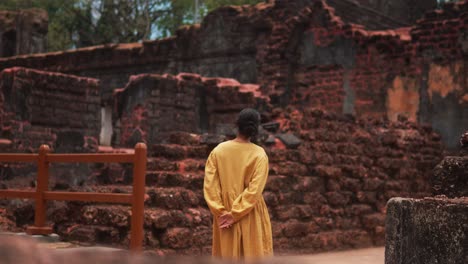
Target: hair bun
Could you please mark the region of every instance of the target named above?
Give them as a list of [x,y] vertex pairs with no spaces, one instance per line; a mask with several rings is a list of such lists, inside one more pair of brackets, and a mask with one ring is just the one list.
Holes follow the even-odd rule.
[[258,132],[260,121],[260,116],[259,114],[256,110],[248,108],[243,110],[242,110],[239,115],[237,122],[238,130],[239,128],[239,133],[249,138],[254,137],[258,134]]

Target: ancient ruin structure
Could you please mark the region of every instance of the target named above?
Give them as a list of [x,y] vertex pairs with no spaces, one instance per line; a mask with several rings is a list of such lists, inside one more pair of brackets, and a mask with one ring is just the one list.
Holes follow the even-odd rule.
[[29,10],[13,11],[4,11],[0,10],[0,57],[8,57],[25,54],[38,53],[42,53],[47,51],[48,14],[44,10],[36,9],[27,9]]
[[386,264],[411,263],[415,260],[422,263],[466,263],[468,259],[467,249],[468,233],[468,191],[467,185],[468,179],[468,155],[464,152],[468,147],[468,132],[462,136],[460,141],[462,149],[460,156],[448,156],[435,168],[433,178],[433,192],[437,195],[433,198],[415,199],[394,198],[389,201],[387,212],[386,231]]
[[[299,110],[293,107],[272,109],[267,104],[261,112],[268,123],[261,134],[261,143],[267,150],[270,160],[270,175],[264,195],[272,217],[275,247],[278,252],[308,252],[359,247],[383,244],[386,201],[394,196],[425,197],[431,192],[427,176],[441,158],[443,148],[439,136],[428,127],[403,120],[396,122],[374,119],[356,119],[352,116],[314,109]],[[50,92],[54,87],[63,100],[73,95],[77,102],[90,101],[87,105],[75,106],[91,113],[73,118],[70,130],[62,131],[51,123],[38,124],[32,121],[44,111],[61,112],[64,104],[51,104],[51,110],[39,109],[19,117],[14,123],[23,124],[25,131],[41,131],[40,127],[49,127],[50,136],[44,137],[54,150],[81,151],[117,152],[139,140],[148,141],[149,149],[145,222],[145,246],[162,254],[209,254],[211,237],[211,215],[204,202],[202,192],[204,163],[210,149],[233,134],[228,127],[216,127],[224,122],[233,121],[238,111],[246,106],[257,105],[260,110],[266,103],[256,85],[242,85],[230,79],[204,78],[194,74],[166,75],[141,75],[132,77],[125,89],[115,91],[115,102],[123,112],[117,113],[115,148],[92,148],[98,133],[94,128],[99,124],[95,80],[20,68],[13,68],[2,73],[15,81],[3,81],[2,91],[12,90],[11,94]],[[48,218],[54,225],[54,230],[66,240],[122,246],[128,243],[130,207],[76,203],[52,202]],[[67,189],[78,191],[130,192],[131,168],[124,165],[112,164],[66,167],[51,165],[51,189]],[[6,209],[3,216],[9,229],[15,230],[32,221],[33,203],[3,203]],[[28,167],[14,167],[3,165],[3,188],[34,185],[34,170],[28,171]],[[201,135],[190,133],[202,121],[197,119],[198,111],[206,112],[206,123],[212,133]],[[19,130],[10,135],[11,148],[20,147],[17,138],[23,133]],[[178,132],[165,130],[164,123],[174,122],[179,123]],[[33,109],[38,103],[25,96],[27,104],[22,109]],[[6,96],[8,102],[16,102],[13,96]],[[23,76],[29,76],[29,82],[22,81]],[[68,141],[59,141],[64,133]],[[301,138],[299,142],[294,142],[293,137]],[[159,140],[155,135],[165,135]],[[65,84],[68,90],[60,90]],[[206,103],[199,103],[203,97]]]
[[200,133],[205,132],[217,133],[225,127],[232,130],[237,115],[243,108],[255,106],[259,110],[265,110],[268,99],[260,94],[260,86],[249,84],[241,84],[234,79],[214,78],[205,78],[195,74],[180,74],[176,76],[167,75],[143,74],[133,76],[125,88],[114,92],[115,104],[113,116],[115,117],[114,136],[115,141],[113,146],[132,147],[138,142],[162,142],[168,133],[174,131],[180,131]]
[[[414,26],[401,28],[401,24],[383,19],[356,6],[336,5],[336,10],[322,1],[310,0],[306,1],[275,1],[254,6],[224,7],[209,14],[200,25],[181,28],[175,37],[141,43],[107,45],[62,52],[0,59],[0,69],[20,66],[96,78],[100,80],[103,105],[110,105],[114,88],[123,88],[131,75],[144,73],[175,74],[182,72],[197,73],[207,77],[231,77],[242,83],[252,83],[259,84],[263,93],[270,98],[271,104],[282,106],[289,105],[321,107],[335,111],[355,114],[359,116],[385,116],[394,121],[398,115],[404,115],[414,121],[431,123],[434,129],[441,134],[447,146],[455,149],[458,135],[463,132],[462,124],[467,123],[466,70],[466,22],[463,18],[468,4],[463,1],[429,13]],[[339,18],[336,13],[349,14]],[[375,31],[366,28],[382,30]]]
[[[299,0],[289,1],[276,0],[254,6],[224,7],[209,14],[200,25],[181,28],[174,37],[149,42],[98,46],[71,51],[0,58],[0,82],[2,113],[1,151],[33,152],[43,143],[49,144],[54,152],[92,152],[111,153],[127,151],[137,142],[144,141],[148,146],[147,199],[145,221],[147,249],[166,254],[177,253],[208,254],[211,241],[211,217],[202,196],[204,162],[210,150],[217,144],[233,136],[232,124],[239,110],[247,106],[258,108],[264,123],[258,143],[266,148],[270,158],[270,175],[264,195],[272,217],[276,251],[312,252],[384,244],[386,202],[394,196],[421,198],[431,194],[430,178],[433,168],[441,161],[445,147],[455,148],[468,122],[467,55],[468,1],[462,1],[428,13],[411,28],[388,16],[346,1]],[[49,220],[64,239],[121,246],[128,242],[130,208],[123,206],[55,202],[50,204]],[[51,189],[66,189],[87,191],[129,192],[132,174],[127,165],[97,164],[71,167],[51,167]],[[11,230],[19,230],[32,221],[33,203],[0,201],[0,224]],[[34,170],[28,165],[1,164],[0,188],[34,187]]]

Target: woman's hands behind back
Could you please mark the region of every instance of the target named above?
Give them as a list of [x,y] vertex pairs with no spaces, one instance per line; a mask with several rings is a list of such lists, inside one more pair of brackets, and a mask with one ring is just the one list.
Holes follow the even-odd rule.
[[234,219],[231,213],[226,213],[222,215],[218,218],[219,228],[221,229],[230,228],[234,223]]

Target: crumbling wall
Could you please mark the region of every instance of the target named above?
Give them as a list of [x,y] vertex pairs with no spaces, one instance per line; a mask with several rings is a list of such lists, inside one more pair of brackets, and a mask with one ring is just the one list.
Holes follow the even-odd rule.
[[[404,121],[395,123],[376,120],[363,120],[319,110],[309,110],[299,111],[292,109],[271,112],[271,121],[281,124],[275,134],[287,133],[301,138],[301,144],[289,149],[287,142],[278,141],[265,145],[270,161],[270,173],[264,195],[272,219],[275,251],[280,252],[314,252],[337,249],[355,248],[383,244],[384,239],[386,203],[392,196],[425,197],[431,194],[428,177],[433,167],[440,161],[442,150],[440,137],[428,128]],[[146,183],[148,198],[145,204],[145,246],[150,250],[165,254],[209,254],[211,242],[211,215],[204,201],[202,191],[205,162],[210,150],[216,145],[212,136],[178,132],[169,134],[166,143],[150,145]],[[128,244],[130,208],[125,206],[70,203],[58,203],[51,206],[48,217],[57,232],[66,240],[122,246]],[[111,166],[101,175],[95,173],[89,184],[73,187],[73,190],[101,191],[119,193],[131,191],[131,175],[124,166]],[[223,141],[224,137],[217,137],[217,142]]]
[[[96,152],[98,147],[98,137],[100,130],[100,102],[98,81],[93,79],[16,67],[4,70],[0,74],[0,132],[1,152],[37,153],[39,148],[43,143],[49,145],[53,152]],[[37,171],[35,164],[21,163],[3,163],[0,167],[2,184],[24,185],[23,187],[34,187]],[[51,172],[55,177],[53,181],[59,181],[73,183],[82,182],[88,175],[77,175],[80,171],[85,173],[89,171],[88,165],[71,165],[57,164],[52,167]],[[69,177],[75,173],[74,177]]]
[[159,40],[140,43],[118,44],[111,44],[85,48],[74,51],[68,51],[44,54],[22,58],[12,58],[4,61],[0,69],[19,65],[31,68],[37,68],[97,78],[101,80],[101,94],[103,101],[107,103],[112,101],[112,93],[114,89],[124,87],[130,76],[144,73],[171,74],[177,75],[182,72],[197,73],[204,76],[233,78],[243,83],[257,83],[255,54],[256,46],[256,38],[260,35],[261,27],[251,16],[260,17],[255,6],[249,7],[226,7],[208,15],[201,25],[181,28],[174,37]]
[[168,75],[143,74],[131,77],[126,87],[115,91],[114,146],[121,147],[132,147],[138,142],[144,142],[150,145],[162,142],[167,139],[168,132],[179,131],[196,133],[209,132],[215,133],[224,129],[231,129],[240,110],[247,107],[262,108],[266,106],[267,99],[260,94],[258,85],[241,84],[235,80],[222,78],[205,78],[195,74],[180,74],[176,76]]
[[191,86],[189,81],[184,81],[183,78],[178,78],[171,76],[147,75],[133,76],[129,83],[124,89],[116,91],[116,100],[115,111],[116,119],[114,128],[115,132],[115,146],[132,147],[138,142],[155,143],[156,137],[163,133],[170,131],[196,131],[199,126],[199,117],[197,109],[199,99],[196,96],[196,86]]
[[433,128],[444,138],[448,147],[455,150],[458,145],[458,138],[467,129],[468,117],[468,67],[466,56],[468,49],[468,21],[465,16],[468,12],[468,2],[446,4],[443,10],[439,10],[428,13],[424,19],[413,29],[413,39],[419,41],[413,47],[416,53],[421,59],[421,83],[420,98],[420,106],[418,115],[419,121],[431,123]]
[[423,197],[430,194],[430,187],[427,180],[431,169],[440,159],[441,151],[440,138],[429,130],[407,122],[391,122],[355,120],[351,117],[315,110],[307,111],[294,111],[278,118],[286,130],[300,135],[303,142],[297,150],[280,150],[274,148],[270,150],[271,174],[265,195],[267,203],[273,210],[273,220],[277,247],[290,249],[301,248],[313,249],[318,248],[326,250],[353,247],[364,245],[383,245],[384,233],[384,224],[387,200],[398,195],[405,197]]
[[404,28],[398,30],[399,34],[393,30],[383,31],[368,31],[358,25],[346,24],[340,18],[336,16],[332,8],[318,1],[312,8],[302,10],[300,16],[283,27],[290,32],[289,37],[284,39],[283,46],[274,52],[287,52],[291,56],[283,62],[289,66],[283,72],[287,76],[286,80],[267,83],[277,92],[285,95],[285,103],[319,106],[323,108],[339,112],[355,114],[359,116],[382,116],[387,114],[385,85],[388,77],[401,71],[402,66],[406,64],[402,58],[398,58],[409,40],[408,29]]
[[295,19],[288,20],[282,28],[290,34],[290,38],[284,38],[280,45],[276,45],[275,53],[286,52],[287,56],[276,66],[276,71],[282,72],[283,78],[269,81],[264,87],[267,94],[283,94],[282,100],[287,103],[319,106],[336,111],[355,114],[359,116],[379,116],[386,115],[392,120],[396,120],[400,114],[414,121],[431,123],[434,129],[441,134],[447,146],[452,149],[456,147],[458,135],[464,131],[463,125],[467,122],[467,105],[466,101],[467,87],[465,53],[467,24],[463,17],[468,11],[468,2],[462,2],[445,5],[443,10],[437,10],[429,13],[412,28],[401,28],[393,30],[369,31],[357,25],[345,23],[328,5],[318,2],[311,8],[304,8]]
[[0,57],[8,57],[25,54],[38,53],[42,53],[47,51],[48,16],[46,10],[36,9],[26,9],[28,10],[14,11],[0,11]]
[[[420,24],[421,29],[429,29],[424,34],[413,28],[383,31],[370,31],[337,17],[330,6],[321,1],[277,1],[252,7],[225,7],[210,14],[201,25],[181,28],[175,37],[141,43],[99,46],[73,51],[0,59],[0,68],[21,65],[97,77],[101,80],[100,90],[96,80],[15,68],[4,71],[6,87],[25,87],[17,97],[4,96],[7,119],[1,122],[7,127],[10,119],[16,124],[27,124],[51,136],[46,140],[57,150],[75,151],[77,145],[82,152],[82,131],[89,131],[93,147],[98,134],[100,104],[114,104],[114,147],[132,147],[136,141],[145,141],[149,147],[145,228],[145,243],[148,248],[165,253],[208,254],[211,241],[211,217],[202,196],[204,162],[211,148],[228,137],[230,128],[222,126],[233,121],[239,110],[247,106],[259,108],[270,125],[265,144],[270,157],[270,177],[264,194],[273,220],[275,248],[279,251],[298,251],[309,252],[383,244],[386,203],[391,196],[424,197],[430,193],[430,171],[440,160],[443,149],[439,136],[429,127],[409,122],[433,117],[431,111],[445,108],[428,108],[430,95],[434,98],[445,93],[445,83],[451,76],[464,92],[462,79],[465,66],[453,66],[453,71],[438,70],[445,63],[464,63],[464,41],[454,45],[434,36],[433,23],[450,32],[450,40],[460,36],[467,24],[461,18],[466,12],[467,2],[453,5],[454,11],[439,11]],[[52,204],[48,216],[56,231],[66,239],[120,245],[128,243],[129,207],[56,202]],[[80,170],[88,173],[86,177],[78,176],[78,170],[61,170],[74,176],[71,183],[55,185],[55,188],[89,191],[130,192],[131,169],[124,165],[114,164]],[[6,214],[19,225],[32,223],[32,204],[9,206]],[[60,91],[78,86],[72,93],[90,105],[77,104],[48,91],[55,84]],[[243,83],[230,79],[202,77],[196,74],[162,75],[154,73],[178,73],[182,70],[236,78]],[[432,68],[441,73],[430,90],[424,71]],[[456,92],[457,103],[446,106],[464,109],[465,94]],[[446,51],[439,53],[424,52],[427,42]],[[169,133],[173,130],[192,132],[216,132],[221,135],[200,135],[184,133]],[[46,103],[36,103],[51,96],[55,110],[48,110]],[[35,91],[37,86],[42,93],[26,101],[29,90]],[[13,146],[12,140],[0,140],[0,146]],[[103,152],[118,152],[123,150],[99,148]],[[310,110],[311,105],[333,111]],[[458,23],[453,32],[448,26],[449,22]],[[301,142],[288,142],[294,134]],[[460,112],[445,111],[449,116],[457,116]],[[18,127],[12,137],[25,132]],[[373,118],[384,114],[391,120]],[[63,116],[58,119],[50,117],[56,113]],[[87,108],[88,115],[77,112]],[[2,182],[2,188],[13,186]],[[460,89],[451,88],[449,95]],[[342,113],[355,113],[358,118]],[[420,34],[427,37],[411,38]],[[464,117],[457,119],[463,125]],[[76,138],[73,144],[65,143]]]
[[[65,151],[77,151],[65,148],[75,146],[84,148],[85,143],[89,145],[88,138],[96,148],[100,127],[100,103],[98,81],[94,79],[84,78],[57,73],[53,73],[23,68],[11,68],[1,72],[0,79],[1,103],[1,132],[2,138],[11,141],[11,150],[18,152],[36,152],[41,144],[48,144],[54,149]],[[74,140],[81,141],[81,145]],[[88,150],[93,150],[91,146]],[[76,138],[72,137],[76,134]]]
[[463,131],[461,126],[466,120],[466,64],[465,60],[467,23],[465,17],[468,7],[468,2],[462,1],[445,5],[443,9],[430,12],[412,27],[406,27],[350,1],[317,1],[307,0],[285,1],[278,0],[252,6],[224,7],[210,13],[200,25],[181,28],[174,37],[149,42],[98,46],[70,51],[4,59],[0,59],[0,69],[19,65],[94,77],[101,80],[101,93],[103,104],[111,104],[113,90],[125,86],[129,76],[143,73],[172,74],[176,75],[182,72],[198,73],[204,76],[233,78],[242,83],[257,83],[273,105],[284,106],[291,104],[300,106],[308,105],[334,111],[374,117],[386,115],[393,121],[401,114],[416,122],[429,122],[441,134],[447,146],[453,149],[457,135]]

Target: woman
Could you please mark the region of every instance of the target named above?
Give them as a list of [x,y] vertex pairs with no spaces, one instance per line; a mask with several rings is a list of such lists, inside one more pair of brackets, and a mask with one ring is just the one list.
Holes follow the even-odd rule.
[[273,255],[271,225],[267,208],[263,198],[262,194],[268,175],[268,158],[263,148],[256,145],[251,142],[258,132],[260,121],[260,114],[255,109],[245,109],[240,112],[237,122],[238,132],[236,139],[219,144],[210,154],[205,167],[204,192],[205,199],[213,215],[213,239],[212,252],[213,256],[231,259],[238,259],[245,258],[250,259]]

